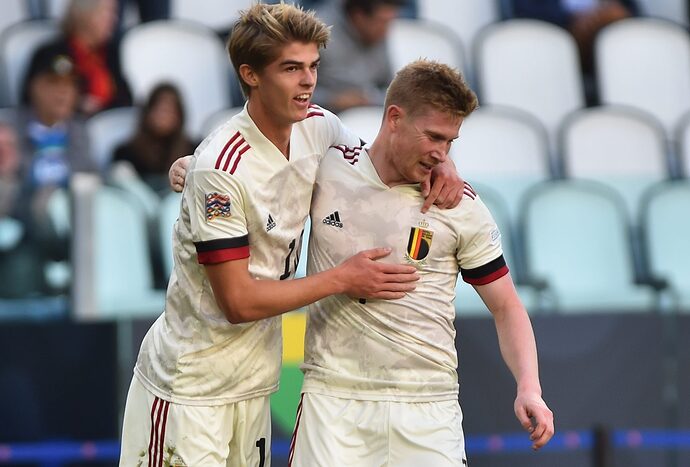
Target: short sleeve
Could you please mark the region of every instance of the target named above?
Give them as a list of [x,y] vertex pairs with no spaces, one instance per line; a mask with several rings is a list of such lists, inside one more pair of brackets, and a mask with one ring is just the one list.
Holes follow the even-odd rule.
[[461,203],[466,203],[470,209],[462,222],[459,240],[460,244],[457,250],[457,258],[463,280],[471,285],[484,285],[492,282],[503,276],[509,272],[503,255],[500,232],[491,214],[479,197],[473,199],[464,199]]
[[248,232],[245,211],[245,204],[246,192],[240,180],[227,173],[211,169],[192,170],[188,179],[185,194],[188,199],[193,242],[196,248],[199,264],[213,264],[233,260],[245,258],[249,256]]

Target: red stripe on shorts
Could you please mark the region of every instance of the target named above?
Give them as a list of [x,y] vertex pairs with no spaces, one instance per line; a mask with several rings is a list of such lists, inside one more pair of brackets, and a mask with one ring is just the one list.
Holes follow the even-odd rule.
[[288,467],[291,467],[293,458],[296,441],[297,432],[299,427],[302,411],[303,398],[304,394],[301,394],[300,401],[298,405],[296,419],[295,427],[291,439],[289,452],[288,463]]

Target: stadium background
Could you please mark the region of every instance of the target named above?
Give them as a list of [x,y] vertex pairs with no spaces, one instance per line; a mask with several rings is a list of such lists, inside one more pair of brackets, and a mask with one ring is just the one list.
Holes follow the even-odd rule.
[[[471,464],[475,467],[544,467],[557,465],[568,467],[687,467],[690,461],[690,314],[676,313],[663,306],[633,312],[602,307],[585,309],[582,313],[561,314],[549,308],[548,303],[532,316],[538,341],[545,398],[555,411],[557,436],[543,453],[530,453],[527,437],[521,433],[512,413],[514,384],[498,353],[493,324],[487,313],[464,314],[460,304],[457,322],[462,404],[466,419],[464,424]],[[116,464],[121,413],[138,345],[161,303],[154,301],[149,310],[122,317],[100,312],[101,302],[88,291],[96,286],[86,267],[74,271],[75,289],[55,307],[54,301],[0,302],[0,356],[0,465],[31,465],[42,466],[81,465],[108,466]],[[282,467],[285,462],[301,381],[298,367],[303,351],[304,313],[298,311],[284,316],[284,363],[280,392],[273,397],[274,440],[272,465]],[[690,216],[689,206],[679,206],[679,217]],[[2,0],[3,16],[8,17],[10,0]],[[75,232],[83,241],[94,233],[87,230]],[[88,263],[89,253],[74,260],[75,265]],[[670,18],[687,25],[687,14]],[[57,13],[61,2],[53,3]]]

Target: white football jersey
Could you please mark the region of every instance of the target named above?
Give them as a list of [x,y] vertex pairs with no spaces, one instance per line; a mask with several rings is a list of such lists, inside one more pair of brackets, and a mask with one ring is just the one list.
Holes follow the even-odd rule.
[[509,272],[501,252],[500,234],[491,215],[469,185],[465,186],[465,197],[456,209],[444,210],[433,207],[424,215],[420,211],[423,201],[418,185],[401,185],[390,188],[381,181],[365,149],[350,139],[350,144],[337,146],[330,150],[320,167],[313,196],[311,214],[312,221],[308,270],[313,273],[334,267],[361,250],[378,247],[391,247],[392,253],[381,261],[414,265],[419,270],[420,278],[415,290],[399,300],[359,300],[340,295],[327,297],[309,307],[303,369],[305,376],[303,391],[361,400],[430,401],[457,399],[458,394],[454,293],[458,271],[466,282],[479,285],[489,283]]
[[136,375],[149,391],[164,400],[191,405],[218,405],[261,396],[277,390],[282,354],[281,317],[241,324],[230,324],[218,307],[203,265],[249,257],[249,273],[257,279],[290,279],[294,274],[318,165],[333,141],[342,137],[343,126],[334,114],[312,105],[306,120],[293,125],[289,160],[259,131],[245,109],[205,139],[197,149],[189,168],[178,220],[175,224],[173,246],[175,265],[168,286],[165,311],[153,325],[143,340],[135,370]]

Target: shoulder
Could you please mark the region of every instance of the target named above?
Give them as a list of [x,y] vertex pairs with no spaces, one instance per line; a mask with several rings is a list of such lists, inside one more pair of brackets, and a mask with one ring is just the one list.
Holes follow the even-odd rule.
[[236,152],[245,151],[250,148],[244,137],[237,126],[232,119],[227,122],[216,129],[199,144],[195,151],[196,162],[195,169],[223,169],[226,160]]

